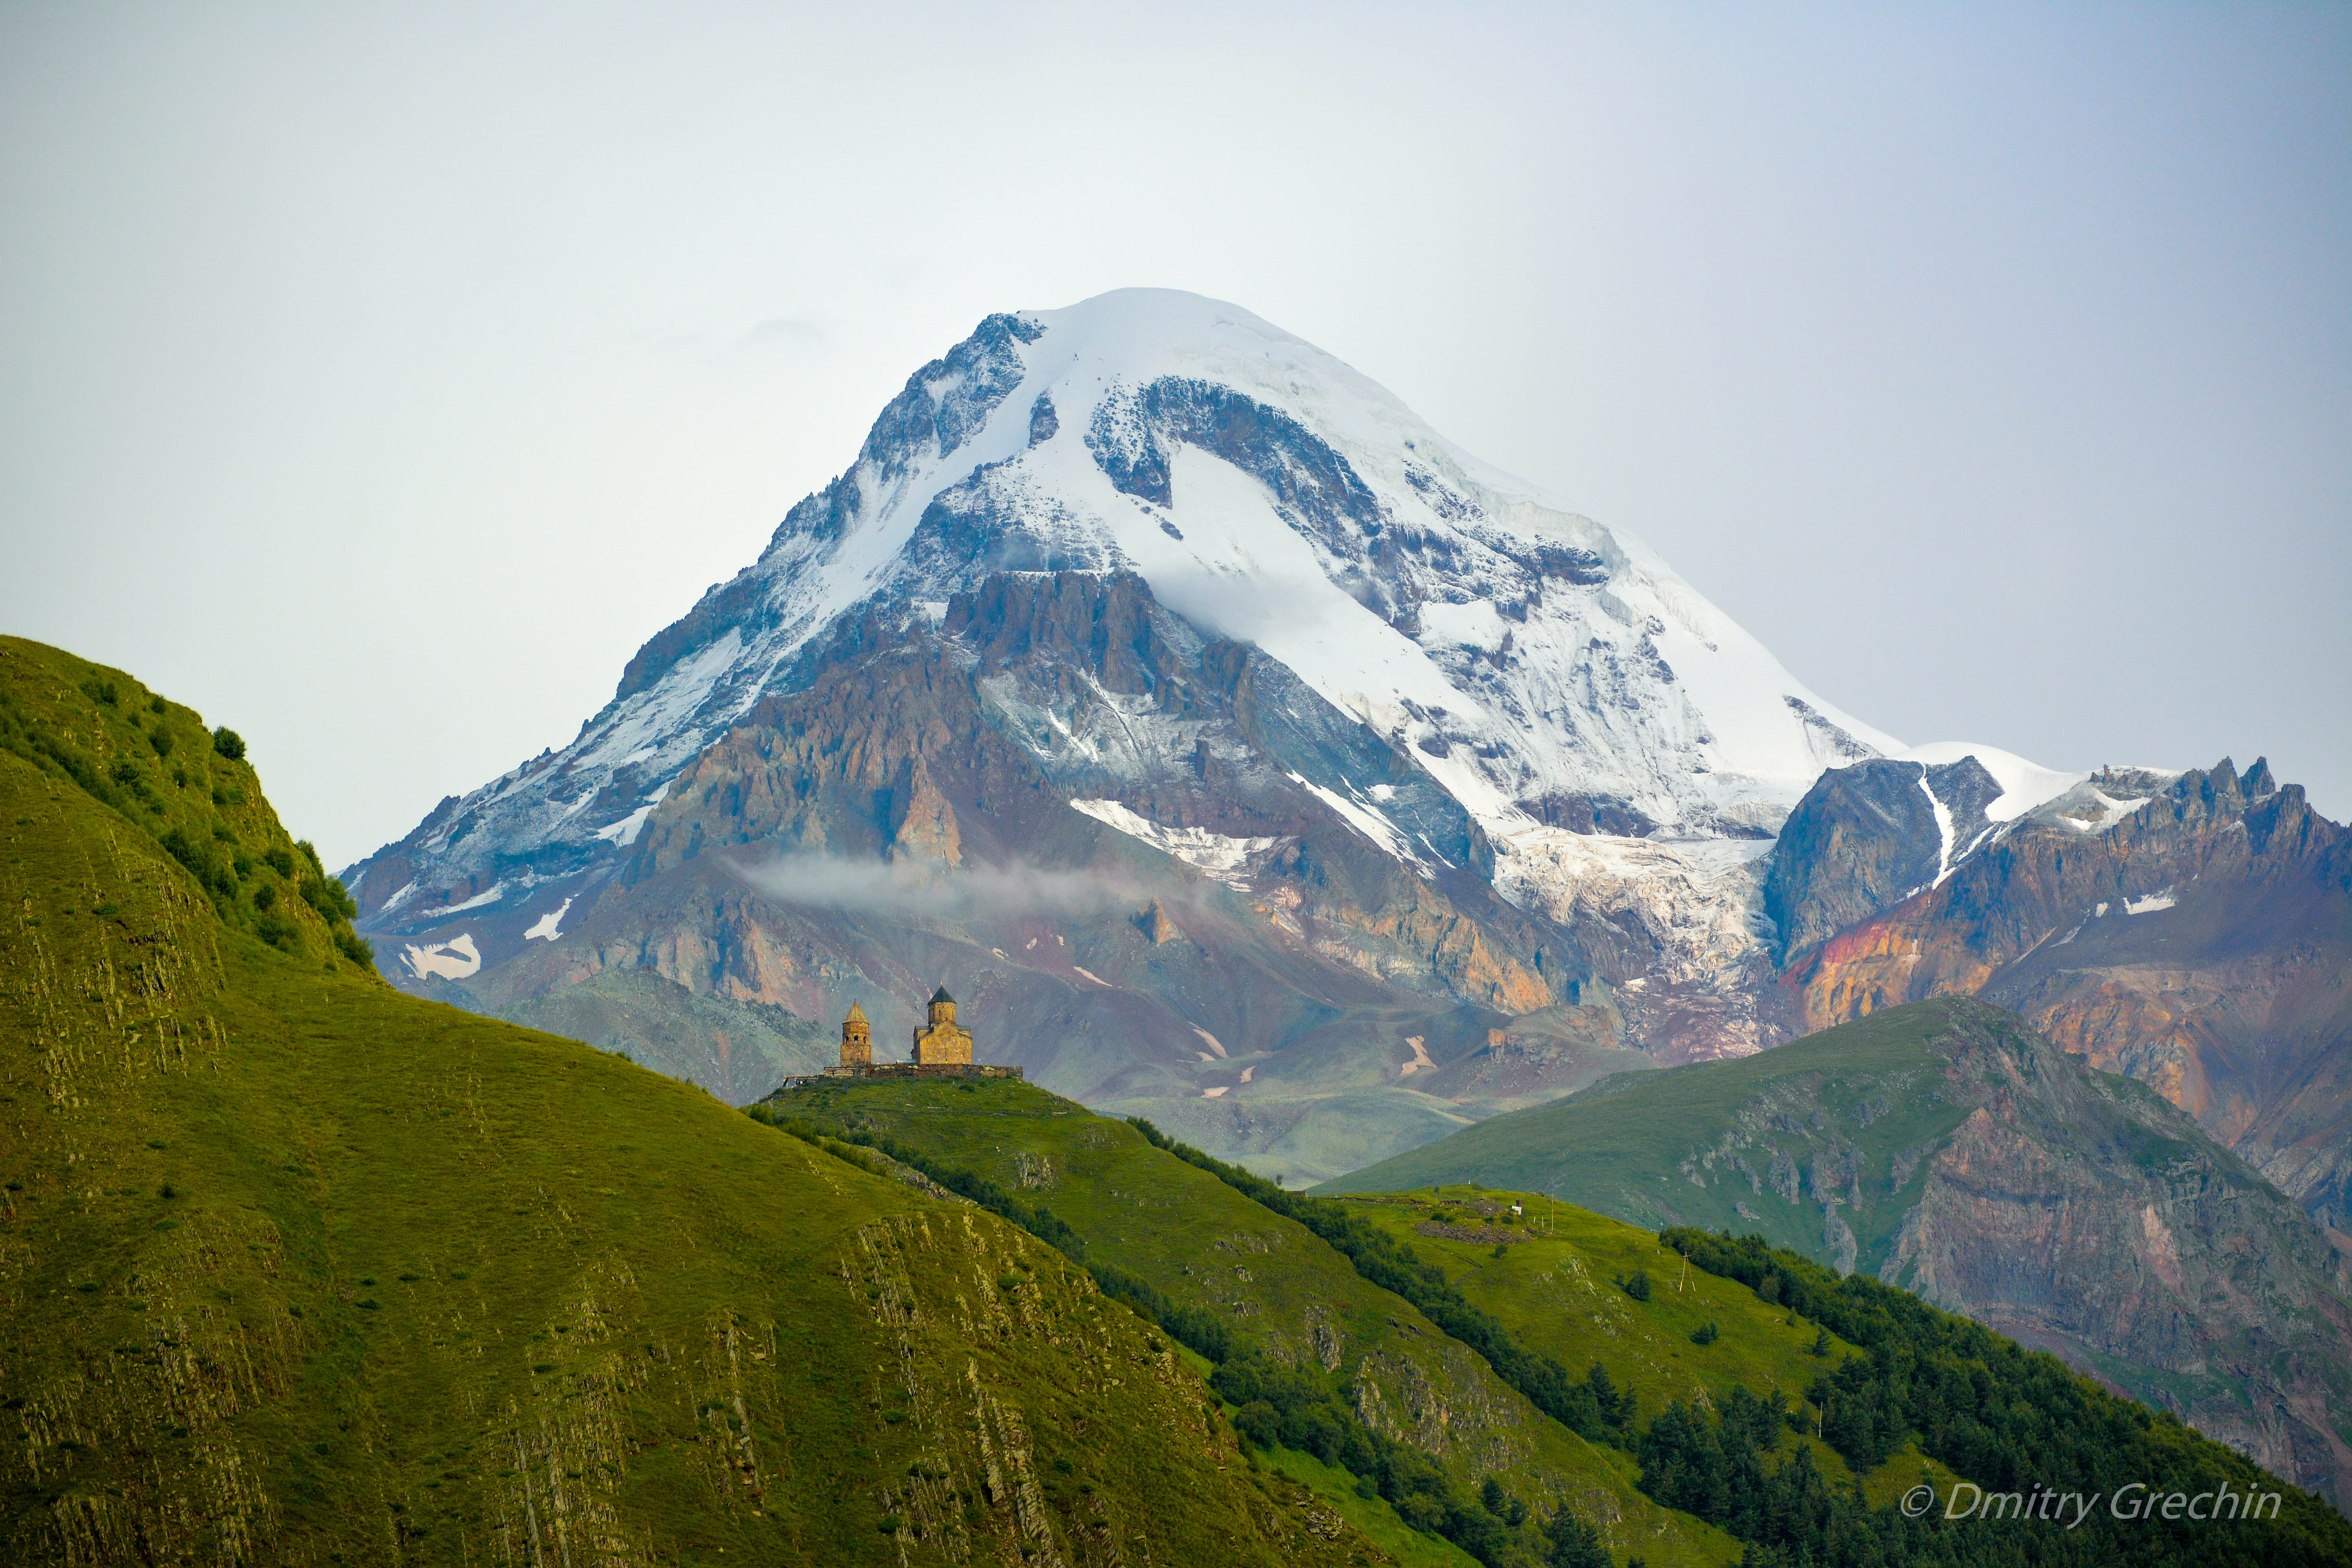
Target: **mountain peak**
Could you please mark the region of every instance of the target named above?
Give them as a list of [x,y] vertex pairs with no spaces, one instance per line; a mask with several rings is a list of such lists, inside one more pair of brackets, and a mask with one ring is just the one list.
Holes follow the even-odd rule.
[[[849,469],[791,510],[760,558],[646,644],[575,742],[475,791],[410,845],[450,883],[521,860],[541,875],[583,867],[628,846],[668,779],[770,690],[796,689],[821,634],[854,615],[940,615],[948,600],[1002,573],[1135,574],[1164,606],[1210,635],[1255,647],[1410,757],[1492,832],[1591,818],[1671,835],[1769,834],[1825,764],[1895,750],[1895,743],[1801,688],[1769,653],[1643,547],[1461,451],[1384,389],[1333,355],[1234,305],[1173,289],[1131,288],[1056,310],[996,314],[912,377],[877,419]],[[362,899],[377,910],[407,884],[362,867]]]

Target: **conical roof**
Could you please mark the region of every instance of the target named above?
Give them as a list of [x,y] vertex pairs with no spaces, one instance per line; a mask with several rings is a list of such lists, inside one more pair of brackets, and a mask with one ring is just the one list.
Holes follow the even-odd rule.
[[942,983],[930,1000],[933,1004],[946,1003],[950,1005],[954,1004],[954,999],[946,990]]
[[856,1003],[854,1001],[844,1021],[863,1023],[867,1021],[866,1016]]

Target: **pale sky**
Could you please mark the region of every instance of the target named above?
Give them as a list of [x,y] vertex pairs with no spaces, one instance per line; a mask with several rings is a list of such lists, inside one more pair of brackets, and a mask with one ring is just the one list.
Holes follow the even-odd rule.
[[642,642],[756,554],[788,506],[846,466],[880,405],[991,310],[1057,307],[1123,285],[1179,287],[1236,302],[1351,362],[1465,447],[1649,542],[1824,696],[1906,741],[1977,740],[2060,767],[2270,759],[2340,821],[2352,803],[2352,6],[397,6],[73,4],[0,10],[0,626],[121,666],[245,733],[281,813],[338,865],[404,834],[430,806],[574,735]]

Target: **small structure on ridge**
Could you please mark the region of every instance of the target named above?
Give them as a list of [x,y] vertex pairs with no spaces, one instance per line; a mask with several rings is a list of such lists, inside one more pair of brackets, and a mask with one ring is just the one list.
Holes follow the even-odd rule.
[[870,1024],[861,1006],[853,1004],[842,1024],[839,1063],[818,1073],[786,1078],[779,1090],[825,1080],[885,1077],[956,1077],[1023,1079],[1024,1075],[1020,1068],[974,1062],[974,1037],[957,1021],[957,1003],[941,984],[928,1002],[927,1025],[913,1030],[910,1062],[877,1062],[874,1059]]
[[912,1059],[919,1065],[969,1065],[972,1063],[973,1037],[956,1023],[956,1004],[942,984],[928,1003],[928,1026],[913,1031]]
[[840,1067],[845,1069],[863,1068],[873,1064],[869,1024],[860,1006],[854,1002],[842,1026],[842,1038],[840,1051]]

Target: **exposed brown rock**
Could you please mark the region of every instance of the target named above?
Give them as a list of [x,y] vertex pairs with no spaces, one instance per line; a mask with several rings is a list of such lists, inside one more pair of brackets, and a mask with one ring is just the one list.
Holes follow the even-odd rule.
[[1155,897],[1137,919],[1137,926],[1155,946],[1183,940],[1182,930],[1169,913],[1162,901]]
[[2276,786],[2261,763],[2242,782],[2226,760],[2210,772],[2189,772],[2117,826],[2094,833],[2059,814],[2030,819],[1960,867],[1946,882],[1834,935],[1798,959],[1788,978],[1814,1029],[1905,1001],[1948,994],[1979,994],[2016,1008],[2037,1027],[2101,1067],[2147,1080],[2329,1222],[2345,1214],[2352,1162],[2352,834],[2311,812],[2299,785]]

